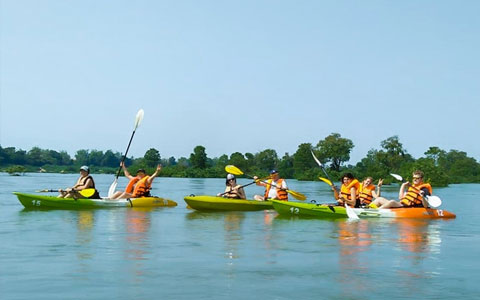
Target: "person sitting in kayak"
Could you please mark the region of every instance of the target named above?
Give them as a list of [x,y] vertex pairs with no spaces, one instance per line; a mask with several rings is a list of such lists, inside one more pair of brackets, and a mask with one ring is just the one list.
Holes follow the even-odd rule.
[[242,186],[237,184],[235,176],[232,174],[227,174],[226,181],[226,188],[224,193],[220,193],[216,196],[221,196],[226,198],[237,199],[246,199],[246,196],[244,190]]
[[277,170],[274,169],[270,171],[270,178],[266,182],[258,180],[258,176],[254,176],[254,181],[255,179],[257,185],[266,187],[265,191],[264,196],[259,195],[255,195],[253,199],[260,201],[264,201],[270,199],[272,199],[288,201],[288,194],[286,190],[288,189],[285,179],[280,178]]
[[138,169],[135,177],[130,174],[125,166],[125,165],[122,161],[121,165],[125,175],[129,180],[129,182],[125,190],[116,192],[110,199],[134,198],[145,197],[150,197],[150,192],[154,178],[158,175],[162,168],[160,164],[157,167],[155,172],[150,176],[146,175],[145,169]]
[[428,207],[428,203],[423,197],[432,195],[433,191],[431,185],[423,182],[424,173],[418,169],[417,171],[413,172],[413,184],[406,182],[401,185],[399,192],[399,197],[400,201],[385,199],[387,198],[380,197],[374,200],[368,207],[375,208],[388,208],[411,207]]
[[345,173],[341,178],[342,183],[341,188],[339,194],[335,186],[331,186],[334,192],[334,196],[337,201],[337,205],[344,206],[346,202],[350,207],[360,207],[360,202],[358,197],[360,185],[359,181],[354,177],[352,173]]
[[89,174],[89,166],[80,166],[80,176],[74,186],[70,188],[66,188],[65,190],[59,190],[60,194],[57,196],[60,198],[85,198],[79,194],[78,191],[86,189],[91,188],[95,189],[95,193],[88,198],[93,199],[100,199],[100,196],[98,192],[95,188],[95,184],[93,178]]
[[379,179],[377,186],[377,188],[373,183],[372,185],[373,179],[372,177],[368,177],[364,179],[360,185],[358,192],[358,196],[360,203],[360,207],[366,207],[375,199],[381,196],[381,187],[383,183],[383,179]]

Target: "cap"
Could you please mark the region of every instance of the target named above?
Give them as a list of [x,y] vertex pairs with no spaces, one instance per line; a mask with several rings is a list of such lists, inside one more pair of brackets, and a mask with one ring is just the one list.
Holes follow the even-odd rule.
[[274,174],[279,172],[278,171],[274,169],[273,168],[270,172],[270,174]]
[[235,179],[235,176],[232,174],[228,174],[227,176],[227,180]]
[[136,173],[139,174],[137,173],[143,172],[141,173],[146,173],[144,169],[138,169]]
[[81,166],[80,169],[81,170],[85,170],[83,171],[89,172],[89,167],[84,165],[85,166]]

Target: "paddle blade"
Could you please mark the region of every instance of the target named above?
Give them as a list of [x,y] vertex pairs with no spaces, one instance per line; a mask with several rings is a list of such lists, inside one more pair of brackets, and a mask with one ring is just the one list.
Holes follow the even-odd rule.
[[134,132],[136,129],[140,124],[143,119],[144,114],[144,110],[142,109],[140,109],[137,113],[135,121]]
[[308,198],[305,195],[296,191],[291,190],[287,190],[288,193],[292,195],[292,196],[298,200],[304,201]]
[[84,197],[88,198],[92,196],[93,194],[94,196],[95,190],[94,188],[90,188],[88,189],[84,189],[77,192]]
[[390,175],[394,177],[396,179],[400,181],[404,181],[403,180],[402,176],[401,176],[397,174],[391,173]]
[[346,212],[349,219],[356,220],[360,219],[359,218],[355,212],[350,206],[345,203]]
[[225,166],[225,171],[228,173],[230,173],[234,175],[243,175],[244,173],[238,168],[233,165],[229,165]]
[[323,165],[318,159],[315,155],[313,151],[311,149],[311,153],[314,159],[318,165],[322,168],[323,168]]
[[430,207],[435,208],[439,207],[442,203],[442,200],[437,196],[427,196],[426,199]]
[[117,187],[117,179],[116,177],[114,181],[111,185],[108,192],[108,198],[111,198],[114,194]]
[[321,177],[319,177],[320,180],[325,182],[326,183],[331,186],[333,186],[333,183],[328,179]]

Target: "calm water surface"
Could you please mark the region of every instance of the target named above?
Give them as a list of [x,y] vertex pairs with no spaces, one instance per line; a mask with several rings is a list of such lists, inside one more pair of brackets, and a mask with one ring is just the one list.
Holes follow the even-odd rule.
[[[442,208],[457,213],[457,219],[424,221],[416,220],[361,220],[357,222],[280,218],[274,211],[211,213],[201,213],[187,209],[183,197],[189,194],[215,194],[224,190],[225,179],[188,179],[156,178],[153,194],[170,198],[179,204],[173,208],[135,209],[124,208],[82,211],[53,210],[47,211],[25,211],[11,191],[33,192],[38,189],[68,187],[75,182],[77,175],[33,174],[17,177],[0,174],[0,299],[251,299],[448,299],[453,298],[478,299],[480,266],[478,259],[480,252],[480,185],[455,185],[434,191],[444,200]],[[331,201],[331,191],[324,183],[288,181],[290,188],[320,202]],[[113,175],[94,175],[101,194],[105,195],[114,179]],[[385,187],[384,195],[396,197],[398,186]],[[262,192],[261,187],[251,186],[246,189],[247,196]],[[125,178],[119,178],[119,187],[125,187]],[[240,179],[239,183],[248,183],[247,179]]]

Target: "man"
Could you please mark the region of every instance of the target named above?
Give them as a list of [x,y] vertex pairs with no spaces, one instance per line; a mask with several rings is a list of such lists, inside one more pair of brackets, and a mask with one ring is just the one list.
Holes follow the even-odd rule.
[[59,190],[60,194],[57,196],[60,198],[84,198],[77,192],[85,189],[91,188],[95,189],[95,193],[88,198],[95,199],[99,199],[100,197],[99,193],[95,188],[95,184],[93,179],[91,175],[89,175],[89,166],[80,166],[80,176],[77,180],[76,184],[72,187],[64,190]]
[[258,180],[258,176],[254,176],[254,181],[255,179],[257,185],[266,187],[265,191],[264,196],[259,195],[255,195],[254,198],[255,200],[264,201],[270,199],[272,199],[288,201],[288,194],[286,190],[288,189],[285,179],[280,178],[277,170],[273,169],[270,173],[270,178],[266,182]]
[[428,207],[428,203],[425,198],[425,196],[430,196],[433,192],[431,185],[423,182],[424,173],[418,169],[417,171],[413,172],[413,184],[410,184],[410,182],[406,182],[401,185],[399,192],[399,197],[400,201],[388,200],[382,197],[378,198],[369,205],[369,207],[374,208],[387,208],[410,207]]
[[151,176],[146,175],[146,173],[144,169],[137,170],[136,176],[131,176],[123,162],[122,161],[121,165],[123,169],[125,176],[130,180],[124,192],[120,191],[116,192],[110,199],[133,198],[146,197],[150,196],[150,192],[153,180],[158,174],[161,171],[162,167],[159,163],[156,170]]

